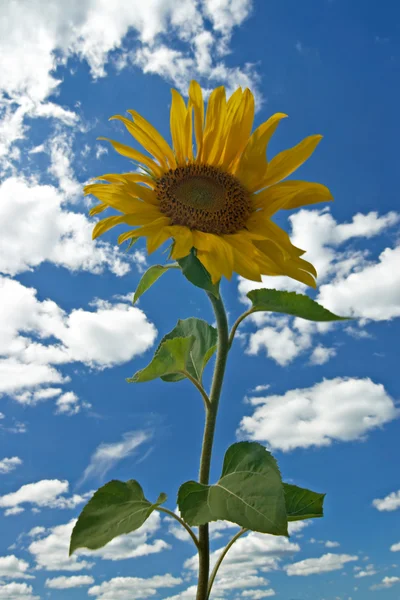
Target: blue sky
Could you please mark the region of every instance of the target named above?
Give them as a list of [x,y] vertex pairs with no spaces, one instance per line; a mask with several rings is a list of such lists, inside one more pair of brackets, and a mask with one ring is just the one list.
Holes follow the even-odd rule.
[[[117,247],[114,229],[97,242],[91,242],[90,200],[82,198],[82,184],[99,173],[128,171],[129,163],[95,138],[105,136],[132,143],[120,124],[107,118],[134,108],[168,137],[170,87],[185,91],[191,78],[198,79],[203,88],[249,86],[257,97],[256,126],[275,112],[288,113],[269,146],[270,156],[317,132],[325,137],[312,158],[299,171],[298,178],[325,183],[333,192],[335,203],[276,217],[317,268],[319,288],[314,292],[289,279],[265,277],[262,286],[308,293],[336,313],[358,317],[351,322],[325,326],[261,313],[243,324],[230,356],[219,416],[212,474],[217,479],[226,447],[238,439],[254,439],[269,447],[279,461],[284,479],[326,494],[324,519],[295,525],[288,539],[252,533],[236,542],[216,583],[214,598],[229,600],[275,597],[289,600],[397,599],[400,587],[399,474],[395,459],[399,429],[397,346],[399,334],[400,299],[397,170],[398,157],[400,40],[398,3],[333,0],[253,0],[155,0],[108,3],[98,0],[50,4],[49,0],[17,1],[0,6],[0,520],[0,599],[108,600],[140,598],[191,600],[197,565],[191,543],[171,522],[155,513],[140,531],[120,538],[96,553],[78,553],[68,560],[67,547],[72,525],[91,492],[110,479],[138,479],[151,501],[163,490],[173,511],[178,485],[197,476],[203,420],[203,404],[189,382],[129,384],[124,380],[149,362],[158,340],[182,318],[193,316],[214,322],[206,294],[190,286],[177,271],[165,274],[133,309],[131,299],[143,270],[166,259],[161,250],[148,258],[141,242],[129,254]],[[256,285],[236,276],[221,285],[231,324],[246,308],[245,294]],[[237,530],[224,522],[213,525],[212,551],[222,548]]]

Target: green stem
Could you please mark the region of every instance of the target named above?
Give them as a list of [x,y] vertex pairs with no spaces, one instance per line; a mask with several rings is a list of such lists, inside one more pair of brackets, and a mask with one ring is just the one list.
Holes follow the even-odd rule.
[[[217,354],[210,395],[210,404],[207,411],[204,431],[199,474],[199,482],[206,485],[209,483],[209,478],[213,443],[219,402],[223,381],[229,348],[229,337],[227,317],[221,297],[217,299],[213,294],[206,292],[212,304],[216,318],[218,334]],[[198,584],[196,600],[207,600],[208,594],[209,564],[209,531],[208,524],[199,526],[199,569]]]
[[198,549],[199,547],[199,542],[196,536],[193,531],[187,523],[172,511],[164,507],[159,506],[156,510],[160,511],[158,512],[163,512],[169,515],[175,519],[184,527],[191,537],[195,544]]
[[217,573],[220,566],[227,553],[235,541],[242,535],[249,530],[243,527],[230,541],[224,549],[217,561],[212,572],[209,580],[207,598],[208,599]]
[[199,391],[203,398],[205,406],[206,409],[210,408],[210,400],[206,392],[202,386],[187,370],[183,371],[182,372],[195,386]]
[[230,348],[233,342],[236,331],[241,322],[248,316],[253,313],[253,309],[250,309],[238,317],[233,326],[229,336],[229,348]]

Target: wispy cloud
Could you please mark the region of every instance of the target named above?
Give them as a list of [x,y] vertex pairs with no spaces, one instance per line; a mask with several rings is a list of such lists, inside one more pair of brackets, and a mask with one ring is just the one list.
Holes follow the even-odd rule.
[[151,439],[153,435],[152,430],[140,430],[124,433],[121,441],[110,443],[103,443],[99,445],[93,454],[87,467],[78,483],[78,487],[87,480],[93,478],[102,479],[108,471],[112,469],[116,463],[135,453],[140,446]]

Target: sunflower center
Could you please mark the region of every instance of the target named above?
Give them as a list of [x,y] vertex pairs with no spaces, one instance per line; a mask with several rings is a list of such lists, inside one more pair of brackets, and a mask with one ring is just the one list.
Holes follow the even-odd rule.
[[156,192],[159,202],[160,211],[171,219],[173,225],[181,225],[208,233],[223,234],[231,234],[243,229],[251,211],[251,205],[249,194],[235,177],[212,166],[192,164],[167,172],[157,180]]

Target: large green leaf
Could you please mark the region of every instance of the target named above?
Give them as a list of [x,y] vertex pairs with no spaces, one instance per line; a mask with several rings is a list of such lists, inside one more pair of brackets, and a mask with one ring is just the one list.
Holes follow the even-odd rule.
[[116,537],[123,534],[127,534],[139,528],[159,505],[165,502],[167,497],[162,493],[154,504],[147,500],[139,483],[133,479],[126,482],[114,480],[101,487],[83,509],[73,530],[71,537],[69,555],[79,548],[88,548],[94,550],[102,547]]
[[323,517],[323,503],[326,494],[321,494],[293,485],[284,483],[285,502],[288,521],[293,521],[306,519]]
[[154,265],[149,268],[143,275],[139,282],[138,286],[135,292],[133,300],[134,305],[140,297],[145,292],[168,270],[172,268],[176,268],[179,266],[172,264],[170,265]]
[[127,382],[132,383],[144,382],[153,380],[157,378],[176,373],[183,373],[190,359],[190,352],[195,341],[195,336],[188,337],[176,337],[172,339],[168,339],[161,343],[149,365],[143,369],[135,373],[133,377],[127,379]]
[[[216,329],[203,320],[192,317],[184,320],[179,320],[174,329],[169,333],[165,335],[161,341],[160,345],[166,340],[178,337],[187,337],[194,336],[195,340],[191,349],[186,367],[186,370],[196,379],[201,382],[204,369],[207,363],[215,352],[216,348],[218,334]],[[175,382],[184,379],[184,375],[180,373],[176,373],[168,375],[162,376],[162,379],[169,382]]]
[[252,302],[252,312],[265,311],[277,312],[291,315],[313,321],[325,321],[348,320],[348,317],[341,317],[332,313],[307,296],[293,292],[280,291],[273,289],[256,289],[249,292],[247,296]]
[[192,249],[189,255],[177,261],[185,277],[194,285],[207,291],[212,293],[217,298],[219,298],[219,288],[218,284],[213,284],[210,275],[203,265],[197,257],[193,248]]
[[230,446],[225,455],[222,473],[218,482],[213,485],[203,485],[193,481],[186,482],[180,488],[178,494],[178,505],[182,516],[189,525],[199,525],[218,520],[228,520],[250,530],[277,535],[288,535],[285,502],[283,486],[278,466],[272,455],[261,445],[255,442],[240,442]]

